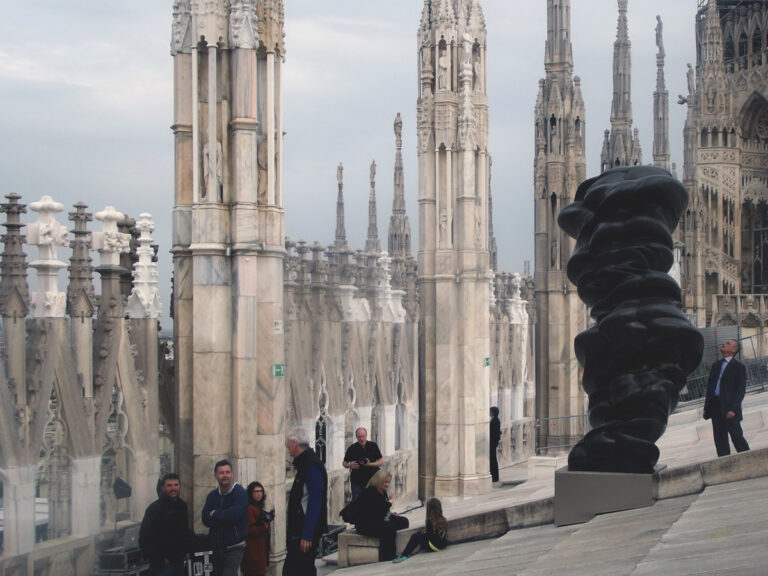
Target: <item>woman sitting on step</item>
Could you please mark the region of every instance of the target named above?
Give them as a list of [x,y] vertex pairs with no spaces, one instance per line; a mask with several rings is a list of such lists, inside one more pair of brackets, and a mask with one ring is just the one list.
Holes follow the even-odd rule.
[[396,532],[409,527],[408,519],[391,511],[394,496],[388,496],[387,491],[391,482],[391,475],[384,470],[380,469],[370,479],[365,489],[358,497],[358,502],[356,530],[361,534],[379,538],[379,561],[391,560],[395,558],[396,552]]
[[403,562],[413,555],[417,547],[426,552],[436,552],[444,549],[448,543],[446,535],[447,531],[447,521],[443,515],[441,501],[436,498],[430,498],[426,504],[426,527],[419,532],[412,534],[408,542],[401,555],[392,561],[396,563]]

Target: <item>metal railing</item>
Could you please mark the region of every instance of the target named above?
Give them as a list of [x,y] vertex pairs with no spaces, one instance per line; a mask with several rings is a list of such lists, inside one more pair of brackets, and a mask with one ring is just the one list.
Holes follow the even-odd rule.
[[535,423],[536,439],[535,452],[537,456],[545,455],[553,453],[557,454],[569,451],[586,433],[589,429],[588,414],[580,414],[572,416],[536,419]]
[[[681,392],[679,402],[680,408],[685,408],[686,406],[703,402],[706,396],[709,376],[709,368],[705,366],[701,366],[688,379],[685,386]],[[768,390],[768,357],[759,357],[761,358],[739,359],[745,365],[747,373],[747,392],[758,392]]]

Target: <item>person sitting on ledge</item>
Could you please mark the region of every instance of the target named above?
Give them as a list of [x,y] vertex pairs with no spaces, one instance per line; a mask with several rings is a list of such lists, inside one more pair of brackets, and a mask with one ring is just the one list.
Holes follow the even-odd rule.
[[355,526],[359,533],[368,536],[379,538],[379,561],[385,561],[394,559],[396,554],[396,531],[408,528],[409,520],[390,510],[395,497],[386,494],[391,482],[391,474],[380,469],[372,477],[358,499],[358,520]]
[[426,504],[426,527],[419,532],[412,534],[408,542],[401,555],[392,561],[395,563],[403,562],[413,555],[417,547],[426,552],[436,552],[444,549],[448,543],[446,535],[447,531],[447,521],[443,515],[441,501],[436,498],[430,498]]

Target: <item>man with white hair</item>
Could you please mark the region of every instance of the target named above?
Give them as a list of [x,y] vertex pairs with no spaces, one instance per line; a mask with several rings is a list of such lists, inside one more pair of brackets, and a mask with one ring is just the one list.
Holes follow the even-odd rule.
[[296,473],[289,497],[287,512],[287,553],[283,569],[283,576],[316,576],[315,559],[320,536],[327,531],[327,493],[328,485],[327,474],[323,463],[309,446],[309,437],[306,429],[298,427],[290,430],[286,436],[286,447],[292,458],[296,469]]

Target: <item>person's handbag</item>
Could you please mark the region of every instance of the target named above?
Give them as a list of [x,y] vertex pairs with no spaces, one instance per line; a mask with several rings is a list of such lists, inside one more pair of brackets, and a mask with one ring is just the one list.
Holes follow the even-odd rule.
[[345,506],[340,512],[340,516],[345,523],[351,524],[355,524],[358,522],[359,510],[358,497],[355,497],[352,501]]

